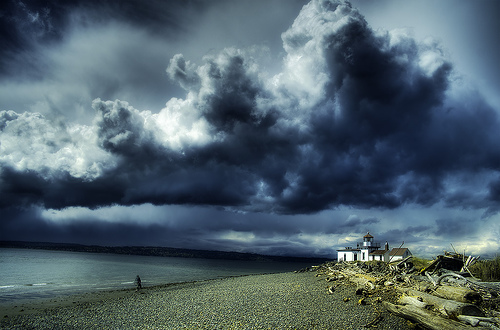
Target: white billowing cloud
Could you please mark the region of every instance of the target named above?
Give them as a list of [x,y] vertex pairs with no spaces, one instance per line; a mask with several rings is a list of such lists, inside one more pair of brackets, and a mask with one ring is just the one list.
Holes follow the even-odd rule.
[[210,127],[206,120],[199,114],[194,105],[192,100],[188,99],[184,100],[173,98],[167,102],[166,107],[161,110],[157,115],[153,115],[150,129],[158,129],[157,135],[158,141],[170,149],[180,151],[186,146],[202,146],[214,140],[210,133]]
[[43,115],[36,113],[30,113],[26,112],[19,114],[13,111],[0,111],[0,161],[5,166],[9,166],[19,172],[32,171],[40,174],[47,179],[58,173],[65,172],[76,178],[80,178],[84,180],[92,180],[102,175],[103,171],[113,167],[113,160],[101,149],[96,144],[96,134],[92,127],[77,125],[66,126],[62,123],[55,123],[46,119]]
[[284,71],[275,78],[279,87],[296,98],[301,111],[309,111],[327,96],[326,85],[332,80],[331,71],[328,67],[329,58],[328,53],[330,45],[327,39],[331,36],[336,34],[352,20],[364,21],[361,15],[347,3],[334,3],[318,1],[312,1],[303,8],[291,27],[282,34],[284,48],[287,54],[284,60]]
[[182,154],[183,148],[202,146],[214,140],[210,132],[210,126],[190,99],[183,100],[172,98],[159,113],[154,114],[150,111],[140,111],[130,106],[127,102],[118,100],[112,101],[103,101],[99,99],[94,100],[93,106],[97,113],[94,123],[98,129],[100,145],[108,151],[125,151],[129,153],[146,145]]

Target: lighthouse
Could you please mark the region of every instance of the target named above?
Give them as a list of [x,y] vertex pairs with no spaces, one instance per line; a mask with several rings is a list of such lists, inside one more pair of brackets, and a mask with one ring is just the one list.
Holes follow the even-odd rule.
[[364,247],[368,247],[368,248],[372,247],[373,239],[374,237],[368,232],[363,238],[362,246]]

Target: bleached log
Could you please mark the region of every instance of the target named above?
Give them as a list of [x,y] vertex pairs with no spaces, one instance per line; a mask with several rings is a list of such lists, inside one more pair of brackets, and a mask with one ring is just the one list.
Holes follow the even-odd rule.
[[479,324],[480,327],[481,325],[481,328],[486,328],[496,330],[500,330],[500,328],[493,324],[492,323],[480,321]]
[[467,260],[464,264],[461,270],[461,272],[467,271],[471,276],[473,276],[469,269],[469,267],[476,263],[479,258],[480,257],[477,257],[469,256]]
[[424,308],[428,306],[428,304],[424,302],[417,299],[417,298],[405,295],[404,295],[402,296],[401,296],[398,302],[403,305],[412,305],[420,308]]
[[457,321],[449,319],[444,318],[429,311],[425,309],[420,308],[413,305],[396,305],[383,301],[383,305],[389,312],[418,323],[421,324],[430,329],[441,330],[466,330],[471,328]]
[[435,286],[437,286],[438,285],[435,279],[427,272],[425,272],[425,274],[429,279],[431,283]]
[[351,277],[363,278],[364,279],[370,281],[374,283],[378,281],[379,279],[379,278],[369,275],[361,273],[351,270],[346,269],[340,272],[340,273],[344,275],[344,276]]
[[359,287],[365,287],[369,289],[370,290],[374,290],[376,287],[375,283],[379,280],[378,279],[374,277],[364,274],[357,273],[353,271],[346,270],[341,272],[341,274],[345,276],[347,279],[355,284]]
[[467,280],[462,276],[458,274],[454,273],[448,273],[441,275],[437,280],[435,284],[437,286],[441,285],[441,283],[445,277],[449,281],[452,279],[457,279],[461,281],[466,282]]
[[482,322],[486,322],[495,324],[496,323],[500,323],[500,319],[499,318],[491,317],[478,317],[462,315],[458,315],[458,319],[463,322],[471,325],[474,327],[481,324],[479,323]]
[[477,292],[469,289],[461,287],[445,286],[440,286],[435,288],[433,294],[439,297],[447,299],[451,299],[459,302],[468,303],[481,303],[482,299],[481,295]]
[[432,305],[442,313],[442,314],[455,319],[458,315],[481,316],[485,316],[483,312],[476,306],[471,304],[460,302],[453,300],[445,299],[429,294],[418,291],[411,289],[406,290],[406,292],[409,296],[413,296],[422,298],[422,300],[430,305]]

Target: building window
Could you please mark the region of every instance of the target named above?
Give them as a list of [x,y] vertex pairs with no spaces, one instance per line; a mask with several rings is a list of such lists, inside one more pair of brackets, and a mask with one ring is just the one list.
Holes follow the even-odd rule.
[[363,252],[362,255],[362,259],[364,262],[365,258],[365,252]]

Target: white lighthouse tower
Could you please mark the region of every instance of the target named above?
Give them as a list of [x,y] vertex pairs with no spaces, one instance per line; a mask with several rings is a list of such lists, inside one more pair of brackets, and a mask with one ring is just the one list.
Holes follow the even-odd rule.
[[364,261],[368,261],[370,253],[380,248],[380,243],[376,243],[373,241],[374,237],[368,232],[363,238],[363,242],[360,243],[362,244],[358,244],[358,246],[360,250],[360,259],[358,260]]

